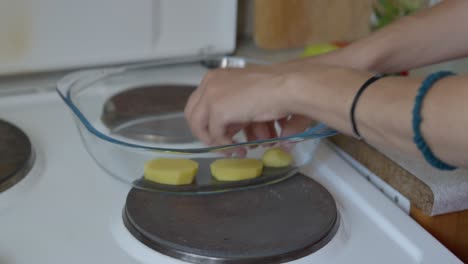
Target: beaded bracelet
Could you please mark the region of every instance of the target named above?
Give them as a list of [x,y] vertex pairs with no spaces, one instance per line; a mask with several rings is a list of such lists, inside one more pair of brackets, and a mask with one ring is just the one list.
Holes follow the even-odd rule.
[[423,82],[420,87],[415,98],[415,102],[413,110],[413,118],[412,123],[413,131],[414,135],[413,140],[416,145],[423,155],[426,161],[432,166],[441,170],[455,170],[455,167],[444,162],[437,158],[427,144],[421,133],[421,124],[423,120],[421,114],[422,103],[427,93],[434,84],[441,79],[449,76],[456,75],[452,72],[446,71],[442,71],[430,74]]

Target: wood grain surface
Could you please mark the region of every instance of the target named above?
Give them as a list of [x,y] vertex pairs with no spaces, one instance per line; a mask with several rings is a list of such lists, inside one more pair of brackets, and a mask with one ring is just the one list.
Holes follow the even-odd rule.
[[419,209],[413,206],[410,213],[411,217],[415,220],[430,233],[443,244],[452,252],[465,263],[468,263],[468,210],[430,217],[426,215]]
[[396,163],[374,148],[366,143],[344,135],[338,135],[331,138],[331,141],[362,164],[367,168],[401,193],[411,201],[411,207],[410,216],[464,262],[468,264],[468,210],[459,212],[429,217],[433,203],[433,194],[430,188],[423,182],[402,168]]
[[368,34],[370,30],[369,24],[371,11],[371,0],[355,0],[351,1],[335,0],[255,0],[254,7],[254,38],[257,46],[266,49],[274,49],[299,47],[314,43],[324,43],[332,41],[353,41]]
[[375,174],[410,200],[413,204],[422,209],[425,214],[430,215],[432,210],[434,199],[433,193],[429,186],[391,160],[374,148],[362,141],[356,140],[355,138],[344,135],[338,135],[331,138],[331,141]]

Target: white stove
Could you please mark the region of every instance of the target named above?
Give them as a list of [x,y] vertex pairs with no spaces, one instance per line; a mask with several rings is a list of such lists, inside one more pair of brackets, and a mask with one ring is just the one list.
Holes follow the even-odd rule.
[[[16,125],[29,136],[37,157],[32,170],[18,183],[0,194],[0,264],[44,263],[179,263],[183,262],[161,254],[146,246],[133,237],[123,224],[122,211],[130,187],[105,174],[94,162],[83,146],[70,112],[54,91],[46,90],[17,95],[0,96],[0,118]],[[462,263],[338,155],[329,144],[323,141],[318,148],[314,161],[302,169],[304,173],[325,186],[334,197],[341,217],[339,230],[330,242],[318,251],[290,263]]]
[[[103,64],[117,64],[149,60],[197,58],[228,54],[234,50],[236,26],[236,0],[201,0],[195,1],[171,0],[144,0],[140,1],[108,0],[62,1],[50,0],[18,1],[0,5],[0,70],[0,76],[43,70],[45,78],[38,79],[21,75],[14,77],[0,77],[0,132],[11,128],[5,121],[19,128],[29,138],[36,158],[31,170],[22,178],[18,177],[4,190],[2,171],[12,171],[7,155],[0,155],[0,170],[0,264],[12,264],[111,263],[115,264],[148,263],[167,264],[184,262],[159,253],[136,239],[124,224],[122,213],[130,186],[114,179],[103,171],[86,151],[71,113],[55,91],[55,82],[58,75],[49,71]],[[292,263],[462,263],[336,153],[331,145],[323,141],[317,148],[314,161],[301,169],[303,173],[321,183],[331,194],[335,200],[340,218],[339,228],[331,240],[316,252],[291,262]],[[17,140],[13,137],[6,144],[15,155]],[[186,75],[196,75],[192,70]],[[28,144],[21,144],[26,151]]]

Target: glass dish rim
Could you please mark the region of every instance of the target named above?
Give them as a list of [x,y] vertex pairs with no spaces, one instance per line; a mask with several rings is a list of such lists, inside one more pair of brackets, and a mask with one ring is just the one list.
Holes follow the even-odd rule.
[[[95,81],[119,73],[129,71],[153,67],[166,66],[182,63],[200,62],[200,58],[195,60],[190,60],[162,61],[146,63],[132,64],[127,66],[111,67],[87,70],[81,70],[67,74],[57,82],[56,90],[60,97],[71,110],[81,123],[90,133],[103,140],[120,146],[138,150],[162,152],[166,152],[176,154],[192,154],[212,152],[217,152],[232,148],[255,145],[283,142],[283,141],[296,142],[313,139],[319,139],[335,135],[339,132],[327,127],[324,123],[320,123],[307,129],[303,132],[287,136],[251,141],[241,142],[225,145],[189,148],[172,148],[151,146],[147,145],[127,142],[123,140],[112,137],[103,133],[93,126],[73,101],[71,94],[71,90],[75,84],[79,81],[94,75],[98,78],[92,81]],[[240,57],[220,57],[224,59],[231,58],[238,60]]]

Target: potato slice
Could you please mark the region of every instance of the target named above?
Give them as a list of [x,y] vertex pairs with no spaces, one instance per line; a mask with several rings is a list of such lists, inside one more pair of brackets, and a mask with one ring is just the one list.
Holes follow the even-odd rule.
[[235,158],[233,159],[219,159],[211,163],[210,167],[212,175],[218,180],[223,181],[237,181],[255,178],[261,175],[263,167],[262,161],[255,159],[239,159]]
[[158,183],[172,185],[183,185],[192,183],[195,176],[197,172],[199,167],[198,163],[192,160],[188,159],[177,159],[161,158],[148,161],[144,167],[144,179],[152,181]]
[[264,166],[269,167],[276,167],[274,168],[286,167],[290,165],[293,161],[292,155],[280,148],[276,147],[274,148],[268,149],[264,154],[262,159]]

